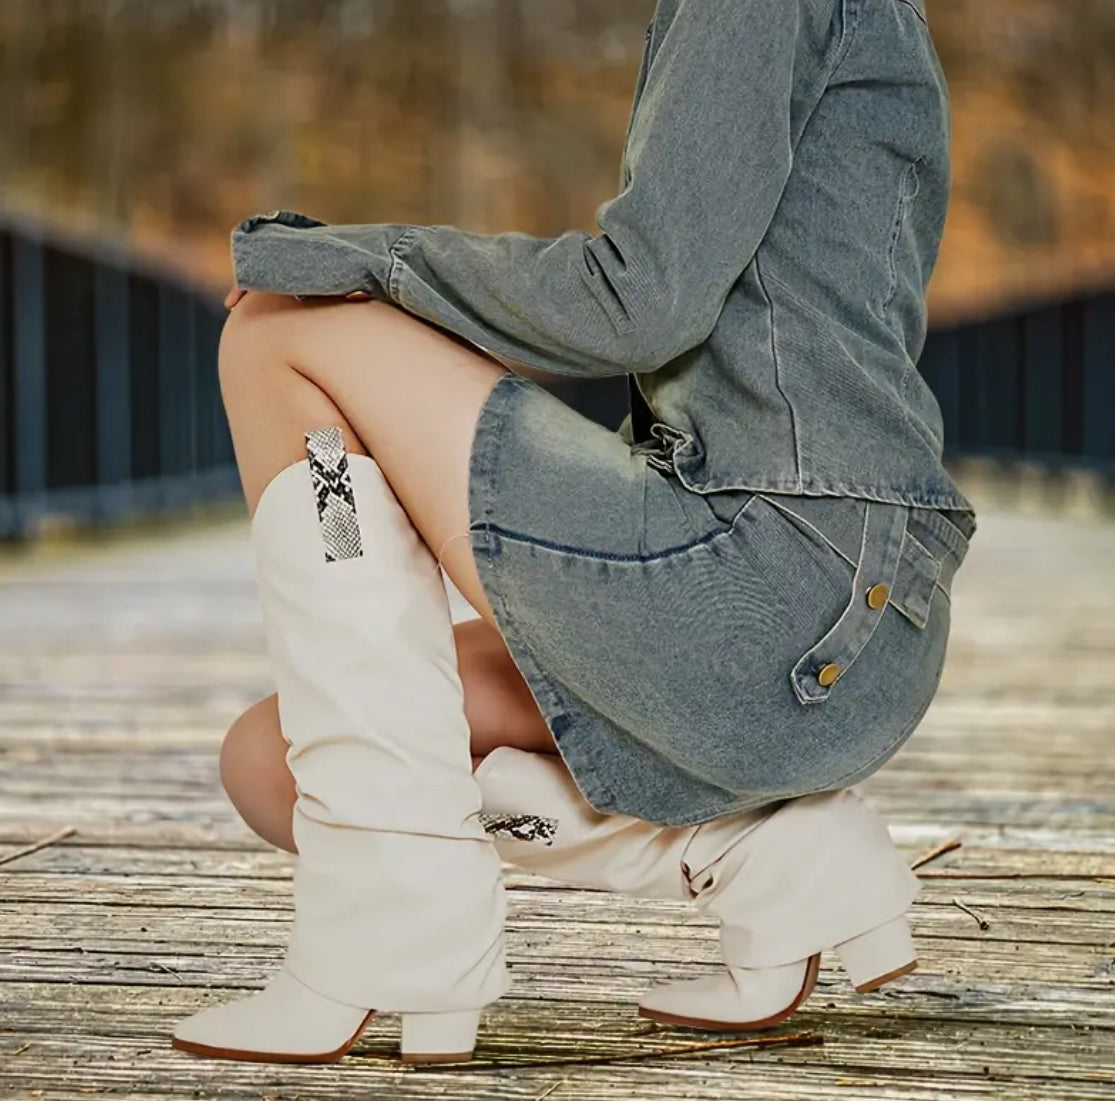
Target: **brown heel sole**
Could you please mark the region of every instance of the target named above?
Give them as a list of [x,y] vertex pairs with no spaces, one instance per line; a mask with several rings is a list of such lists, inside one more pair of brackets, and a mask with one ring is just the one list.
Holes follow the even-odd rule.
[[339,1047],[331,1052],[312,1054],[271,1053],[224,1048],[200,1044],[173,1038],[171,1046],[175,1049],[199,1056],[216,1059],[251,1062],[309,1065],[333,1063],[343,1058],[354,1045],[366,1027],[377,1015],[375,1011],[370,1011],[349,1039]]
[[902,967],[870,981],[870,982],[855,987],[856,991],[861,994],[872,993],[888,983],[915,971],[917,967],[917,961],[915,960]]
[[815,955],[810,959],[802,987],[795,999],[786,1009],[764,1019],[750,1022],[728,1022],[682,1017],[639,1008],[639,1016],[661,1024],[713,1032],[757,1032],[775,1027],[791,1017],[813,992],[817,984],[820,967],[820,955]]

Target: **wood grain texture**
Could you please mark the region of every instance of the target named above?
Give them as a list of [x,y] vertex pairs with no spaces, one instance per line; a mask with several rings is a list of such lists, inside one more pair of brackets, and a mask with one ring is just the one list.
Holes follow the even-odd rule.
[[[77,833],[0,865],[0,1096],[15,1101],[115,1098],[388,1099],[451,1098],[463,1101],[721,1101],[726,1098],[812,1099],[1110,1101],[1115,1095],[1115,578],[1115,527],[1097,519],[988,512],[954,592],[954,630],[940,696],[907,748],[864,787],[910,858],[955,835],[964,843],[920,870],[924,890],[913,915],[922,963],[917,973],[873,996],[857,997],[826,956],[818,992],[786,1030],[819,1035],[820,1046],[676,1053],[702,1037],[646,1024],[634,1015],[634,1002],[651,983],[708,974],[718,961],[714,926],[686,905],[562,888],[536,876],[509,873],[512,994],[488,1013],[473,1067],[404,1071],[390,1058],[395,1021],[376,1022],[343,1064],[315,1069],[208,1063],[169,1049],[169,1030],[190,1011],[260,985],[281,957],[291,919],[290,858],[263,845],[240,823],[219,789],[216,754],[225,726],[270,686],[244,530],[239,524],[0,561],[0,859],[70,824]],[[956,901],[987,919],[985,931]]]

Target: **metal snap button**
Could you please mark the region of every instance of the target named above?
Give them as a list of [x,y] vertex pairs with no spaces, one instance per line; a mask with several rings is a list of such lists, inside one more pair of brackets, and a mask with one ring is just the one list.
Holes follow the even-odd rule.
[[827,688],[832,686],[838,680],[841,675],[842,671],[839,665],[831,663],[825,665],[819,672],[817,676],[818,681],[821,686]]
[[867,603],[872,610],[878,610],[884,607],[889,600],[890,592],[889,587],[885,584],[880,583],[873,586],[867,591]]

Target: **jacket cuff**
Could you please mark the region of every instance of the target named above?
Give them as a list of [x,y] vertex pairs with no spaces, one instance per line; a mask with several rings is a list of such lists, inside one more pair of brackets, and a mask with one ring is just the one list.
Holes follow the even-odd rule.
[[[231,241],[233,267],[237,286],[242,289],[302,297],[321,297],[343,296],[358,292],[386,300],[390,257],[385,247],[380,249],[375,233],[367,233],[359,243],[344,233],[348,227],[334,226],[295,212],[277,211],[247,219],[233,231]],[[360,227],[370,231],[378,227]]]

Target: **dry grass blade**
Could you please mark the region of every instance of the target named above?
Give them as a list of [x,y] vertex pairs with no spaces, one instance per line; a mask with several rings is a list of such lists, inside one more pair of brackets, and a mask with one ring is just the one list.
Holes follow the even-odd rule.
[[533,1101],[545,1101],[552,1096],[563,1086],[568,1083],[568,1078],[553,1084],[537,1097]]
[[800,1047],[822,1045],[825,1037],[816,1033],[794,1033],[780,1036],[766,1037],[753,1037],[707,1042],[670,1048],[660,1048],[608,1056],[513,1062],[495,1062],[480,1064],[450,1064],[426,1066],[421,1069],[425,1073],[444,1071],[502,1071],[512,1069],[538,1069],[550,1067],[594,1067],[620,1063],[675,1058],[735,1049],[751,1049],[773,1047]]
[[946,854],[962,847],[962,839],[958,836],[945,841],[916,858],[911,865],[911,870],[917,870]]
[[976,921],[981,931],[988,931],[991,927],[991,923],[987,919],[957,898],[952,898],[952,904]]
[[33,853],[56,843],[76,833],[76,827],[65,826],[49,836],[4,856],[0,857],[0,865],[6,864]]

